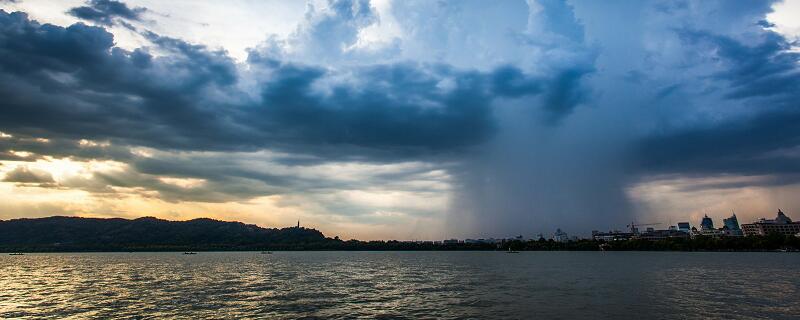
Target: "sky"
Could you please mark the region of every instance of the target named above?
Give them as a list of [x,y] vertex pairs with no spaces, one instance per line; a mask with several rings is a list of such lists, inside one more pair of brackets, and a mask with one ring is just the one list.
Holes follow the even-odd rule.
[[0,209],[0,220],[58,215],[135,218],[145,216],[182,220],[204,217],[278,227],[301,224],[341,238],[411,240],[549,235],[558,228],[579,236],[594,230],[624,229],[628,223],[659,223],[662,228],[685,220],[697,225],[704,214],[719,220],[735,212],[741,222],[773,217],[778,208],[800,220],[800,1],[452,1],[331,0],[327,1],[87,1],[1,0],[0,5]]

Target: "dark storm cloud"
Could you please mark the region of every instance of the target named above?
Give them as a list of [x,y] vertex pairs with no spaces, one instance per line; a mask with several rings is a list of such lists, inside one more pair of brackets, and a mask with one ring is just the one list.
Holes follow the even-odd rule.
[[550,121],[557,121],[562,119],[589,96],[584,88],[581,84],[582,79],[595,70],[592,66],[579,65],[572,68],[559,72],[549,84],[549,90],[546,91],[544,97],[544,109],[549,112]]
[[797,90],[800,86],[800,70],[796,67],[800,57],[800,53],[788,50],[792,47],[784,37],[776,33],[767,31],[763,33],[763,38],[760,44],[754,45],[743,43],[729,37],[698,31],[684,31],[680,33],[688,45],[709,46],[714,49],[717,56],[729,65],[726,70],[715,75],[717,79],[730,82],[730,91],[726,96],[731,99],[738,99],[754,97],[765,97],[779,95],[784,96],[789,95],[795,98],[798,94]]
[[723,122],[703,127],[682,130],[677,132],[653,136],[643,141],[640,150],[644,156],[644,164],[647,170],[658,171],[671,171],[691,173],[736,173],[743,174],[800,173],[800,150],[796,149],[800,146],[800,112],[771,112],[757,116]]
[[[334,74],[317,67],[282,62],[251,52],[250,65],[272,75],[258,80],[258,95],[252,98],[237,87],[240,75],[233,61],[223,52],[147,32],[143,33],[164,55],[154,56],[145,49],[127,51],[113,46],[113,36],[102,28],[76,24],[66,28],[30,21],[25,14],[1,12],[0,17],[0,69],[0,90],[7,99],[3,103],[5,116],[0,122],[3,128],[13,133],[59,138],[109,140],[113,143],[185,150],[254,150],[266,148],[297,150],[313,154],[318,147],[326,156],[362,152],[367,156],[374,152],[378,157],[448,151],[481,142],[492,134],[491,101],[496,97],[514,97],[542,93],[560,110],[573,103],[575,84],[585,72],[568,70],[552,77],[531,77],[509,66],[487,73],[455,70],[447,66],[404,63],[369,66],[355,69],[352,76],[358,83],[328,81]],[[314,85],[328,82],[327,90],[315,90]],[[447,89],[440,85],[447,79],[453,83]]]
[[[442,74],[432,75],[422,71],[414,64],[395,64],[366,67],[356,71],[364,86],[333,85],[330,94],[316,94],[310,86],[325,74],[321,69],[294,65],[282,65],[275,68],[277,77],[264,85],[261,93],[262,103],[247,121],[253,121],[252,126],[264,128],[281,128],[274,133],[278,140],[304,143],[321,144],[355,145],[369,148],[384,149],[422,148],[432,150],[454,148],[479,142],[489,134],[491,129],[489,103],[490,98],[483,75],[458,73],[446,69],[438,71]],[[440,78],[450,76],[456,79],[456,88],[449,92],[442,92],[436,88]]]
[[[715,177],[716,179],[708,179],[704,181],[688,184],[679,184],[675,186],[676,190],[683,192],[700,192],[710,190],[724,190],[749,188],[754,186],[763,187],[779,187],[794,184],[800,181],[798,174],[782,174],[780,175],[758,175],[741,177],[737,176],[728,176],[722,175]],[[708,178],[708,176],[687,174],[679,178]]]
[[503,66],[498,68],[492,73],[492,89],[499,94],[509,97],[515,97],[527,95],[540,92],[542,83],[525,76],[521,70],[513,66]]
[[94,22],[101,25],[108,26],[118,23],[130,25],[118,19],[141,21],[141,15],[147,10],[144,8],[131,8],[122,2],[111,0],[92,0],[87,2],[87,6],[82,6],[70,9],[67,13],[83,20]]
[[758,25],[763,27],[766,28],[773,28],[776,26],[775,24],[770,22],[766,20],[759,20],[757,23]]
[[135,144],[163,147],[204,149],[202,142],[210,135],[209,143],[220,148],[237,141],[237,130],[231,130],[219,110],[224,110],[225,104],[207,100],[206,90],[211,87],[220,92],[231,91],[226,87],[236,80],[234,62],[222,52],[215,52],[166,38],[158,38],[162,49],[174,53],[163,57],[155,58],[145,50],[127,51],[113,47],[113,37],[102,28],[76,24],[66,28],[29,21],[25,14],[0,12],[0,19],[0,72],[0,90],[7,99],[2,102],[5,116],[0,121],[4,130],[44,137],[84,138],[97,140],[118,139]]
[[716,52],[716,58],[727,67],[711,76],[728,84],[722,104],[741,102],[754,107],[750,113],[658,133],[642,140],[640,149],[645,169],[660,172],[679,172],[705,174],[775,174],[788,175],[796,179],[800,169],[800,86],[800,70],[796,67],[800,59],[800,54],[789,50],[790,46],[782,36],[766,31],[760,44],[745,44],[728,37],[695,31],[682,31],[681,35],[687,44]]

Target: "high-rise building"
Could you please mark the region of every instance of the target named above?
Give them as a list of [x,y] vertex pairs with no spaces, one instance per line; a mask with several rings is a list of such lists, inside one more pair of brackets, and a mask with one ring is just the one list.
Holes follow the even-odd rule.
[[701,222],[701,230],[713,230],[714,228],[712,219],[706,215],[704,215],[704,217]]
[[753,235],[767,235],[771,233],[777,233],[787,235],[792,235],[800,233],[800,222],[794,222],[779,209],[777,217],[772,220],[762,218],[755,222],[750,224],[745,224],[741,225],[744,235],[748,236]]
[[569,238],[567,233],[558,228],[555,233],[554,236],[554,240],[558,242],[565,242],[569,241]]
[[724,226],[723,231],[726,236],[742,236],[743,232],[740,227],[735,213],[733,213],[731,217],[723,219]]
[[723,219],[724,226],[728,228],[726,229],[733,230],[741,230],[736,216],[734,212],[731,217]]

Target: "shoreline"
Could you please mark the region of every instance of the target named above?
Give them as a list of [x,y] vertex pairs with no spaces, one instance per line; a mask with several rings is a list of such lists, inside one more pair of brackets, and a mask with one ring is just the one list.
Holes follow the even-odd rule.
[[[168,253],[183,254],[189,252],[194,254],[207,253],[251,253],[262,254],[265,250],[180,250],[174,251],[170,250],[160,251],[99,251],[85,250],[83,251],[0,251],[0,256],[5,255],[15,255],[19,253],[23,255],[34,254],[50,254],[57,253],[61,254],[82,253]],[[605,251],[599,250],[517,250],[518,253],[527,252],[598,252],[602,253],[623,252],[673,252],[696,253],[800,253],[800,250],[773,250],[765,249],[763,250],[609,250]],[[463,250],[454,249],[450,250],[269,250],[272,254],[276,253],[295,252],[488,252],[505,253],[508,251],[502,250]]]

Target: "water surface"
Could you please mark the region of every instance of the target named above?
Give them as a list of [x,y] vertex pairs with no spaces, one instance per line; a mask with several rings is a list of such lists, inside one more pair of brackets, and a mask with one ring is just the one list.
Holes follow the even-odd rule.
[[0,318],[194,318],[260,318],[279,319],[314,318],[573,319],[621,319],[639,318],[662,319],[800,319],[800,254],[780,253],[582,252],[524,252],[517,254],[494,252],[277,252],[267,255],[256,252],[200,253],[194,256],[177,253],[93,253],[0,255]]

